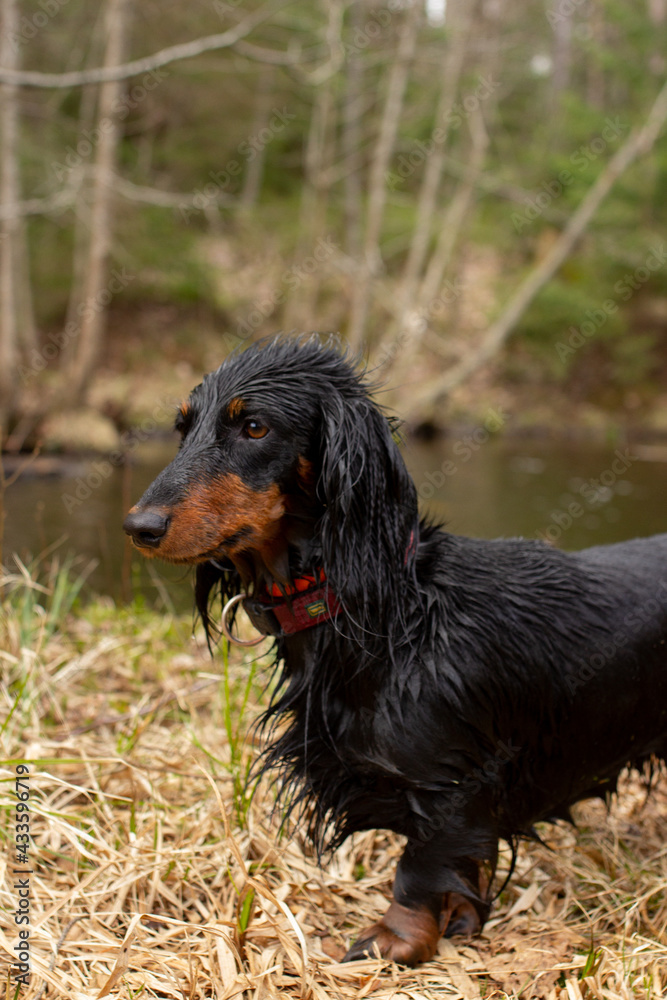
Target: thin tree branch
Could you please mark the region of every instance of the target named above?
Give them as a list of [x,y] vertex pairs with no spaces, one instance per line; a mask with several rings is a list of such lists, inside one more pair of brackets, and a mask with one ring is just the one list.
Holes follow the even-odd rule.
[[462,180],[446,210],[443,217],[435,249],[428,263],[417,297],[417,311],[427,309],[430,302],[436,298],[459,236],[475,190],[475,180],[481,172],[489,140],[481,108],[477,108],[469,117],[469,123],[472,142],[468,165],[468,176]]
[[229,48],[248,35],[255,27],[275,14],[277,10],[291,2],[291,0],[284,0],[278,3],[270,3],[255,12],[235,27],[226,31],[165,48],[152,55],[111,67],[101,67],[59,74],[30,71],[20,71],[0,67],[0,83],[42,88],[61,89],[82,86],[88,84],[113,82],[127,79],[142,73],[146,73],[177,61],[194,57],[206,52]]
[[443,215],[436,245],[426,268],[426,272],[417,291],[412,293],[414,305],[411,311],[406,303],[400,320],[402,329],[408,342],[404,345],[400,356],[396,359],[398,367],[405,366],[409,355],[417,352],[427,326],[424,316],[428,314],[430,306],[436,299],[472,201],[475,189],[475,179],[481,171],[489,140],[483,119],[482,112],[479,108],[470,115],[469,122],[472,141],[468,165],[468,176],[461,181]]
[[[120,131],[119,123],[113,112],[121,92],[120,80],[101,84],[98,107],[98,120],[110,122],[110,127],[102,130],[96,149],[93,176],[89,239],[81,292],[74,291],[77,312],[83,305],[80,329],[69,366],[67,391],[77,402],[81,398],[89,380],[99,353],[105,321],[105,308],[92,308],[99,300],[105,284],[113,229],[112,212],[112,183],[115,172]],[[127,22],[130,0],[107,0],[104,29],[106,39],[105,64],[110,67],[120,65],[124,53],[128,28]]]
[[[166,208],[179,209],[196,207],[195,203],[197,192],[180,193],[167,191],[154,187],[138,185],[115,174],[112,181],[115,190],[127,200]],[[237,199],[223,191],[218,191],[211,196],[206,195],[206,204],[229,207],[239,204]]]
[[0,220],[13,219],[27,216],[47,214],[70,206],[76,200],[77,186],[69,185],[49,195],[42,198],[31,198],[0,206]]
[[[363,92],[364,66],[359,49],[352,46],[349,55],[344,79],[343,102],[341,114],[341,149],[344,156],[344,197],[343,208],[345,224],[345,241],[346,251],[352,258],[357,258],[361,255],[362,237],[361,225],[362,211],[362,189],[361,176],[363,133],[361,113],[364,103],[362,99]],[[350,8],[350,31],[352,36],[362,28],[363,4],[353,3]]]
[[435,117],[435,125],[444,134],[427,159],[417,202],[416,223],[401,282],[399,321],[400,326],[407,322],[412,303],[415,299],[420,276],[425,263],[437,208],[437,198],[444,166],[446,144],[449,137],[449,113],[453,106],[458,90],[468,46],[470,29],[476,5],[469,0],[456,4],[451,3],[447,11],[448,21],[452,21],[447,50],[444,56],[438,106]]
[[260,63],[281,66],[296,66],[303,58],[302,46],[294,40],[290,40],[287,50],[275,50],[253,44],[244,40],[239,40],[236,46],[236,52],[244,57]]
[[495,323],[490,327],[477,350],[463,359],[442,377],[426,385],[420,396],[420,407],[429,409],[443,400],[455,389],[498,354],[528,307],[539,292],[568,257],[577,241],[585,231],[599,207],[621,175],[641,156],[646,154],[652,149],[667,118],[667,81],[659,93],[642,127],[633,131],[611,159],[587,193],[549,252],[540,263],[522,282]]
[[[85,172],[80,171],[73,182],[45,197],[25,199],[5,206],[0,205],[0,220],[35,215],[45,215],[71,207],[76,202]],[[119,195],[127,200],[172,209],[196,208],[197,192],[174,192],[148,186],[138,185],[115,174],[111,182]],[[206,198],[207,203],[228,207],[238,204],[237,199],[222,190]]]
[[420,5],[415,3],[408,9],[399,36],[394,60],[390,70],[381,121],[370,172],[362,259],[359,266],[357,280],[353,289],[350,321],[348,329],[348,339],[353,348],[358,349],[365,329],[371,293],[371,285],[382,265],[379,243],[387,197],[386,175],[394,148],[408,79],[410,65],[414,56],[421,11]]

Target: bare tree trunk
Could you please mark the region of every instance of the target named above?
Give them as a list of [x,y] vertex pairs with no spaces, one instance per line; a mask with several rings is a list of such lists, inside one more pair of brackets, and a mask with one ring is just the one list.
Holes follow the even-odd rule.
[[442,377],[425,386],[420,397],[421,408],[427,411],[445,398],[474,373],[496,356],[537,294],[552,277],[568,256],[617,180],[639,156],[645,155],[651,150],[667,119],[667,83],[664,83],[642,127],[634,130],[608,163],[579,205],[559,237],[539,264],[524,280],[511,298],[501,315],[487,332],[479,348],[468,357],[463,359]]
[[[397,322],[393,324],[387,340],[393,340],[398,329],[402,330],[409,324],[421,273],[425,262],[433,229],[433,221],[437,211],[437,198],[444,168],[449,128],[449,116],[455,101],[466,54],[469,30],[476,5],[472,0],[459,0],[447,6],[447,23],[450,28],[447,53],[443,61],[444,70],[441,81],[438,105],[435,117],[435,125],[442,133],[427,159],[419,196],[415,229],[403,273],[398,303]],[[446,215],[441,234],[449,221]]]
[[551,77],[550,102],[550,108],[553,115],[560,116],[562,97],[570,82],[570,78],[572,54],[572,29],[573,13],[564,14],[561,10],[561,0],[553,0],[551,7],[552,16],[551,21],[554,36],[553,45],[553,69]]
[[588,16],[588,28],[593,45],[587,61],[586,98],[588,105],[602,112],[604,109],[606,84],[604,70],[600,62],[599,53],[604,50],[605,42],[605,28],[604,7],[599,4],[593,3],[589,5]]
[[[112,211],[113,183],[120,130],[116,111],[123,86],[118,80],[100,84],[98,116],[98,136],[95,157],[90,218],[90,236],[87,265],[81,296],[77,309],[81,317],[81,324],[71,365],[68,374],[67,396],[71,400],[80,401],[98,359],[104,328],[107,301],[104,295],[112,232]],[[107,40],[104,63],[105,68],[121,65],[124,53],[129,0],[108,0],[105,21],[105,36]]]
[[665,53],[663,47],[662,41],[664,37],[664,28],[667,21],[667,0],[648,0],[648,11],[650,20],[655,29],[655,35],[654,50],[651,54],[649,64],[652,73],[658,76],[664,75],[665,71]]
[[[500,35],[504,17],[505,0],[496,0],[492,6],[472,3],[456,12],[457,19],[452,27],[458,36],[455,45],[463,51],[475,24],[477,45],[483,39],[483,58],[479,67],[483,72],[474,91],[461,101],[466,113],[471,145],[466,155],[466,169],[449,201],[438,211],[437,187],[433,192],[433,201],[426,200],[420,224],[423,228],[417,243],[419,266],[404,297],[398,323],[393,329],[393,341],[385,345],[392,381],[400,383],[404,378],[411,359],[420,348],[423,340],[428,335],[431,316],[441,313],[441,286],[451,263],[472,205],[488,148],[489,138],[485,124],[485,116],[492,118],[496,100],[496,74],[502,50]],[[447,159],[446,149],[431,153],[427,173],[433,158],[439,160],[437,168],[441,176]],[[434,249],[428,258],[430,238],[435,232],[436,238]],[[457,96],[454,88],[451,101]]]
[[[90,233],[90,179],[83,164],[71,167],[72,172],[79,175],[79,193],[74,205],[75,220],[74,229],[74,244],[72,262],[72,277],[66,319],[66,323],[70,328],[78,326],[79,316],[77,310],[83,300],[89,253]],[[99,86],[87,85],[82,88],[79,112],[79,130],[81,135],[85,129],[93,129]],[[98,62],[104,56],[98,50],[105,19],[101,19],[102,23],[96,25],[93,49],[94,62]],[[75,343],[66,352],[66,368],[70,364],[75,354]],[[69,177],[68,181],[74,181],[74,177]]]
[[[260,194],[266,151],[266,143],[260,142],[258,148],[253,147],[254,156],[248,160],[242,188],[239,199],[241,209],[248,213],[255,205]],[[271,85],[273,78],[273,71],[266,66],[260,73],[259,77],[252,133],[256,137],[262,128],[266,125],[269,117],[271,96]]]
[[[19,328],[16,271],[15,263],[18,253],[19,216],[10,214],[0,220],[0,442],[16,398],[16,374],[18,359],[18,332]],[[18,206],[20,199],[18,156],[18,88],[5,82],[0,89],[0,133],[1,145],[0,178],[0,204],[6,209]],[[2,16],[0,40],[0,66],[17,69],[18,61],[18,9],[17,0],[2,0]]]
[[[295,257],[295,265],[298,269],[302,261],[312,254],[316,240],[325,230],[330,188],[330,184],[324,180],[329,165],[331,148],[330,137],[333,106],[332,83],[330,79],[319,85],[312,112],[305,158],[305,175],[300,208],[299,240]],[[298,279],[287,300],[284,316],[284,323],[287,328],[296,328],[310,322],[317,294],[317,278],[312,274],[307,278]]]
[[482,169],[489,140],[481,109],[477,108],[469,116],[469,124],[472,141],[468,162],[467,176],[460,184],[445,213],[440,225],[437,243],[428,265],[419,293],[417,305],[419,311],[427,310],[430,302],[436,298],[440,288],[474,193]]
[[420,346],[428,328],[428,318],[434,312],[444,277],[471,205],[488,146],[489,138],[484,124],[481,108],[477,109],[470,114],[469,122],[472,144],[467,166],[466,178],[460,182],[439,223],[439,235],[418,292],[413,296],[412,307],[405,311],[401,328],[401,351],[394,353],[394,363],[391,367],[393,380],[402,382],[404,368],[409,364]]
[[[333,158],[335,102],[334,96],[335,74],[330,72],[318,84],[311,119],[305,158],[305,176],[300,209],[300,237],[296,255],[296,267],[300,268],[303,261],[313,255],[317,240],[325,234],[331,184],[331,166]],[[297,279],[297,283],[287,301],[284,316],[285,327],[311,326],[316,323],[315,314],[320,282],[319,274],[315,271]],[[337,1],[330,0],[326,5],[328,9],[328,20],[325,32],[325,40],[330,52],[341,44],[343,5]]]
[[414,2],[409,7],[399,35],[396,54],[390,72],[380,128],[370,173],[363,253],[354,287],[348,339],[354,349],[360,346],[365,329],[373,280],[380,270],[382,263],[379,245],[386,201],[387,186],[385,178],[394,148],[410,66],[414,55],[422,7],[420,3]]
[[353,259],[358,259],[361,253],[361,241],[362,237],[361,222],[362,214],[361,149],[363,134],[361,124],[361,119],[363,96],[363,61],[360,51],[354,44],[354,40],[361,29],[365,5],[362,0],[357,0],[350,5],[350,16],[349,35],[353,41],[348,55],[343,108],[341,145],[347,171],[344,180],[345,251]]
[[18,317],[20,317],[19,340],[20,346],[24,356],[28,356],[30,350],[36,349],[38,342],[29,261],[29,250],[26,218],[22,216],[19,221],[17,236],[17,264],[18,268],[17,283]]

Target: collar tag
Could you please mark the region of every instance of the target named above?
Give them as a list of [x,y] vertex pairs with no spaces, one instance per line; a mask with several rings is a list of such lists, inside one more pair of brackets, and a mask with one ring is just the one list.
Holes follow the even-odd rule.
[[279,603],[272,603],[270,607],[285,634],[293,634],[319,624],[335,616],[340,606],[336,596],[326,587],[321,586],[304,592],[289,601],[284,599]]

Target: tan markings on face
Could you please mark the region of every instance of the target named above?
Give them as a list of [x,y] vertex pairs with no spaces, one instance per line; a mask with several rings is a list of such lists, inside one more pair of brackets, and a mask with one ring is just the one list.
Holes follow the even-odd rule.
[[185,498],[172,508],[155,508],[158,512],[170,516],[168,531],[156,549],[140,549],[144,555],[180,563],[195,563],[205,561],[221,549],[225,542],[241,530],[244,534],[223,550],[225,554],[232,555],[245,549],[260,549],[276,537],[285,510],[283,497],[276,483],[261,491],[254,491],[235,474],[227,474],[210,482],[193,486]]
[[189,402],[184,400],[179,407],[179,411],[182,417],[186,418],[190,410]]
[[315,484],[315,476],[313,466],[311,462],[303,456],[299,455],[296,468],[298,480],[301,487],[306,493],[311,493]]
[[228,405],[227,410],[229,417],[233,419],[239,416],[245,408],[245,405],[242,399],[235,397],[230,402]]

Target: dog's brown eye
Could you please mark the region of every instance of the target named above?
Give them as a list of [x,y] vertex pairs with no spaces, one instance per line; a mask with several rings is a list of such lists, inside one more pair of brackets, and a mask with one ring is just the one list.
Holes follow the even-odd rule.
[[248,420],[244,425],[244,432],[250,437],[254,439],[259,439],[264,437],[268,432],[268,427],[255,420]]

